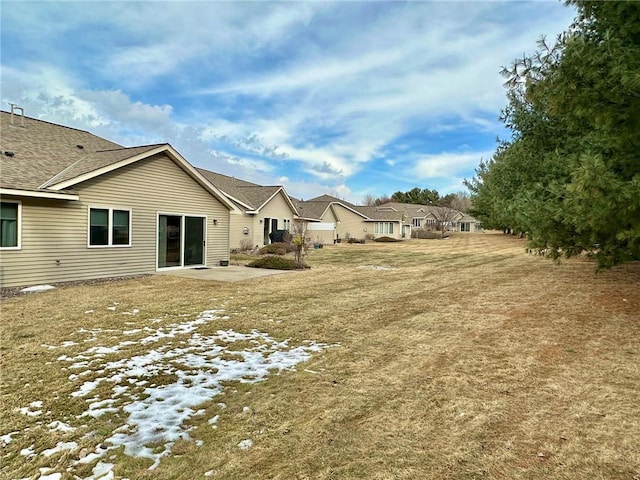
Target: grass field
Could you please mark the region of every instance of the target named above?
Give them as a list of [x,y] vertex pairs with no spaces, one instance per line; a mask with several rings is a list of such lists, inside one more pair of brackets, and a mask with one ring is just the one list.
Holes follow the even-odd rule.
[[310,270],[232,284],[157,276],[90,286],[71,286],[1,301],[1,478],[12,479],[130,478],[177,479],[640,479],[640,263],[595,274],[594,265],[578,258],[558,265],[525,252],[524,240],[498,234],[469,234],[442,240],[414,240],[402,243],[329,246],[309,253]]

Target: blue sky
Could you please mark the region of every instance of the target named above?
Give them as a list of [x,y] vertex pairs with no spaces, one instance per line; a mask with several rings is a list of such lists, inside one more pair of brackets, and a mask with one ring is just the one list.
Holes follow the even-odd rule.
[[463,190],[462,180],[471,177],[480,160],[490,158],[498,137],[508,137],[498,117],[506,102],[500,67],[535,50],[535,42],[542,33],[552,38],[570,25],[575,11],[559,2],[476,2],[327,2],[109,2],[3,1],[1,27],[2,109],[7,111],[9,101],[23,107],[26,115],[90,131],[126,146],[169,142],[194,165],[265,185],[284,185],[289,194],[305,199],[327,192],[358,204],[368,195],[379,196],[418,187],[438,190],[442,194]]

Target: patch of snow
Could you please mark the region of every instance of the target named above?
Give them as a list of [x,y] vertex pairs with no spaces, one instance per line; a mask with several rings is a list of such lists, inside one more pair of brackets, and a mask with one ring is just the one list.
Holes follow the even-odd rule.
[[42,408],[43,401],[35,401],[30,403],[28,407],[22,407],[18,409],[19,412],[27,416],[32,417],[39,416],[43,414],[42,410],[34,410]]
[[59,480],[62,478],[62,474],[57,472],[51,473],[47,473],[52,471],[52,469],[48,468],[40,468],[40,475],[39,480]]
[[50,290],[55,288],[54,286],[48,285],[36,285],[38,286],[34,286],[21,289],[20,292],[30,293],[31,292],[38,292]]
[[12,436],[17,434],[21,432],[18,431],[14,431],[3,435],[0,435],[0,443],[3,447],[7,445],[12,442]]
[[238,447],[242,450],[246,450],[250,449],[253,445],[253,441],[250,439],[246,439],[239,442]]
[[36,454],[34,447],[35,444],[33,444],[27,448],[21,449],[20,454],[21,456],[30,457],[35,456]]
[[[210,336],[198,333],[199,326],[230,317],[221,315],[222,310],[207,310],[196,316],[185,315],[177,316],[182,320],[171,323],[168,317],[148,321],[154,328],[147,326],[142,329],[109,330],[115,339],[130,338],[111,345],[96,345],[74,356],[61,355],[57,360],[68,362],[68,368],[76,372],[69,376],[70,381],[80,382],[71,396],[85,399],[88,409],[78,417],[96,417],[108,412],[122,413],[127,416],[125,424],[118,426],[90,453],[84,448],[72,465],[98,463],[87,480],[108,480],[114,478],[113,465],[102,461],[109,452],[122,446],[126,455],[152,460],[151,471],[158,466],[162,458],[169,455],[177,440],[193,441],[185,425],[192,417],[206,414],[206,410],[197,408],[223,392],[226,382],[253,383],[263,381],[270,375],[294,369],[297,364],[308,360],[314,352],[322,351],[327,345],[307,341],[298,346],[289,345],[289,341],[278,341],[257,330],[246,333],[230,330],[219,330]],[[76,443],[70,442],[45,451],[48,455],[77,448]],[[71,431],[75,428],[56,420],[48,425],[52,430]],[[128,345],[146,346],[147,351],[131,356],[126,355]],[[34,416],[33,408],[41,408],[42,402],[34,402],[22,412]],[[98,334],[108,330],[83,330],[79,333],[89,333],[95,341]],[[242,449],[252,448],[253,442],[247,438],[238,445]],[[153,382],[160,375],[164,380],[174,378],[172,382],[159,385]],[[215,429],[220,416],[216,415],[207,422]],[[36,455],[33,446],[20,453],[26,456]],[[131,341],[133,334],[140,334],[141,338]],[[82,381],[81,377],[91,375],[91,380]],[[227,408],[225,403],[217,403],[220,409]],[[250,407],[244,407],[243,412],[251,412]],[[72,345],[66,341],[59,347]]]
[[67,450],[74,450],[78,448],[78,444],[75,442],[58,442],[55,447],[42,451],[41,454],[46,457],[49,457],[57,453]]
[[69,425],[63,422],[57,420],[52,422],[47,425],[51,431],[72,432],[76,430],[76,428]]
[[84,479],[85,480],[113,480],[115,477],[113,470],[114,464],[104,462],[100,461],[95,466],[92,471],[93,475]]

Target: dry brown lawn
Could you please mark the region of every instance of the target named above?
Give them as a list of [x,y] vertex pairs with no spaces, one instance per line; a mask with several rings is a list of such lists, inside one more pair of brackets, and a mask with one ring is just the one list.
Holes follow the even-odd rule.
[[[38,478],[40,467],[63,473],[62,479],[89,478],[92,465],[70,467],[83,447],[91,451],[126,421],[126,415],[76,419],[87,407],[85,399],[70,396],[78,387],[59,355],[78,355],[87,345],[46,348],[79,338],[79,332],[95,330],[96,344],[108,346],[121,339],[123,330],[148,326],[153,319],[197,314],[207,309],[224,309],[229,318],[199,327],[202,337],[224,328],[249,333],[253,328],[296,346],[306,339],[336,345],[312,356],[308,362],[256,384],[230,383],[223,393],[201,406],[208,414],[190,419],[192,441],[179,441],[155,471],[147,470],[152,461],[126,456],[120,448],[102,460],[113,463],[116,478],[193,479],[640,479],[640,263],[631,264],[596,274],[593,264],[579,258],[557,265],[541,257],[526,254],[523,240],[499,234],[470,234],[443,240],[414,240],[402,243],[328,246],[310,253],[311,270],[236,283],[224,283],[158,276],[91,286],[71,286],[1,301],[1,435],[12,434],[1,453],[1,478]],[[38,453],[61,442],[77,441],[79,448],[46,456]],[[31,417],[18,410],[40,399],[43,415]],[[51,431],[46,424],[59,419],[77,428],[72,432]],[[149,350],[150,345],[131,345],[126,356]],[[207,418],[220,413],[217,430],[207,424]],[[242,439],[251,439],[254,445],[246,451],[237,447]],[[156,383],[173,382],[176,378],[157,378]],[[31,447],[36,456],[20,454]],[[139,308],[139,315],[121,314]],[[106,308],[118,303],[115,312]]]

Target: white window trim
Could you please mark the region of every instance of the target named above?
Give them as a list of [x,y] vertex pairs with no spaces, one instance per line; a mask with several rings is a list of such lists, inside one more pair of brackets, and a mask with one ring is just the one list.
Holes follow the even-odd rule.
[[[158,272],[186,269],[193,269],[207,266],[208,242],[208,215],[198,214],[172,213],[160,211],[156,211],[156,218],[155,249],[156,252],[155,259],[155,270]],[[160,222],[159,220],[160,216],[173,216],[180,217],[180,227],[181,231],[180,248],[181,249],[180,262],[180,266],[162,267],[158,267],[159,253],[159,241],[158,241]],[[186,217],[204,218],[204,225],[203,240],[205,241],[203,253],[204,264],[184,266],[185,228],[185,221]]]
[[374,229],[374,234],[383,235],[395,235],[394,228],[393,226],[395,222],[375,222]]
[[22,202],[18,200],[10,200],[2,199],[2,203],[13,203],[18,205],[17,218],[17,245],[9,247],[0,247],[0,250],[5,251],[18,250],[22,249],[21,243],[22,237],[21,233],[22,229]]
[[[118,248],[128,248],[132,247],[132,236],[133,231],[132,224],[132,211],[130,208],[110,207],[92,205],[88,206],[87,215],[87,247],[91,249]],[[108,210],[108,245],[90,245],[91,237],[91,216],[90,214],[92,209],[103,210]],[[129,212],[129,240],[128,244],[123,244],[113,245],[113,210]]]

